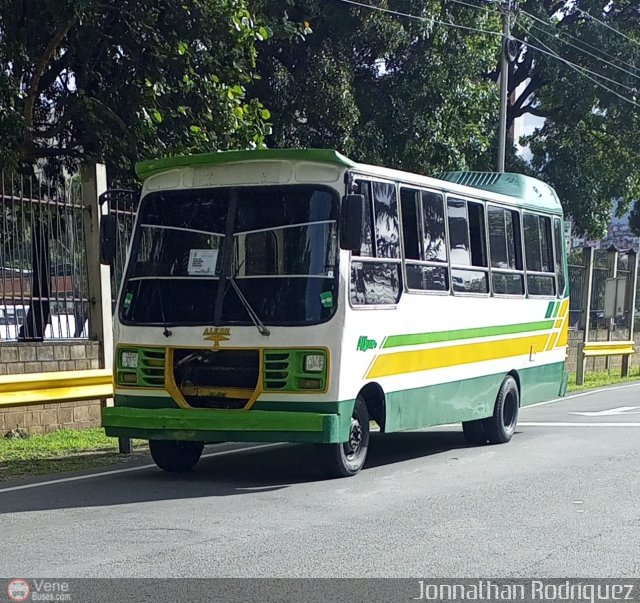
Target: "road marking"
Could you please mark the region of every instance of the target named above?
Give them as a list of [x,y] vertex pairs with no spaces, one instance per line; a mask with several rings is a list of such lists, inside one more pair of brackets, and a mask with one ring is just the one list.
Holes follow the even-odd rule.
[[[571,412],[569,414],[585,416],[593,417],[604,416],[618,415],[625,414],[640,414],[640,411],[636,410],[640,408],[640,406],[634,406],[630,407],[627,406],[623,407],[619,407],[611,409],[599,411]],[[629,412],[634,411],[636,412]]]
[[[118,474],[133,472],[156,467],[155,463],[151,463],[134,467],[107,471],[96,473],[44,481],[6,488],[0,490],[0,494],[7,492],[15,491],[68,482],[77,481]],[[201,458],[207,458],[268,448],[284,446],[286,444],[278,443],[267,444],[236,449],[203,454]]]
[[638,422],[582,422],[555,422],[551,421],[545,422],[518,422],[517,426],[547,426],[570,427],[640,427],[640,423]]
[[616,386],[607,386],[573,394],[567,396],[561,397],[546,401],[524,406],[522,409],[532,408],[557,402],[564,401],[585,396],[604,391],[611,391],[633,387],[637,387],[640,386],[640,382],[636,382],[628,384]]

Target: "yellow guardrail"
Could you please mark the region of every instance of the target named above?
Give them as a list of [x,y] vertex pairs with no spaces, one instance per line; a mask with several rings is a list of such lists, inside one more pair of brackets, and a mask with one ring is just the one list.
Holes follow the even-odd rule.
[[591,357],[598,356],[625,355],[635,353],[635,341],[598,341],[596,342],[586,342],[581,345],[582,355]]
[[113,397],[113,378],[111,370],[105,369],[87,370],[0,376],[0,407],[8,407],[61,402],[99,399]]

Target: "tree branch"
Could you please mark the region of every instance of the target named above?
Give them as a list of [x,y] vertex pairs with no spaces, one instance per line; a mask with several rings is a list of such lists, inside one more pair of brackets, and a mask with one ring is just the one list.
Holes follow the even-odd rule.
[[74,15],[72,19],[67,22],[60,25],[49,42],[44,52],[36,64],[31,80],[25,101],[23,115],[28,133],[33,125],[33,115],[35,102],[38,95],[40,81],[45,71],[46,66],[50,61],[58,47],[71,28],[77,20],[77,15]]

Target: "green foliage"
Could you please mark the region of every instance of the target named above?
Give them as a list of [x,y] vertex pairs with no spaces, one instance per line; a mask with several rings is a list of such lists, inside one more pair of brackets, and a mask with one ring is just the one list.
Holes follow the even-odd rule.
[[0,146],[5,165],[31,164],[38,159],[47,159],[50,172],[59,173],[61,166],[74,166],[79,159],[106,160],[112,180],[121,181],[132,177],[132,164],[139,159],[184,152],[262,146],[269,129],[263,104],[247,95],[246,89],[256,77],[257,44],[269,37],[269,29],[254,20],[242,0],[141,0],[137,2],[82,0],[0,0]]
[[[595,239],[603,236],[610,221],[613,200],[618,199],[617,211],[619,216],[628,211],[634,200],[640,198],[640,150],[637,141],[640,136],[640,113],[637,106],[624,101],[620,96],[636,102],[640,71],[633,66],[640,65],[640,45],[624,38],[590,18],[586,12],[640,42],[640,5],[626,0],[575,0],[564,13],[558,13],[558,3],[547,0],[527,0],[520,7],[548,23],[548,26],[523,15],[518,20],[514,35],[533,45],[561,56],[565,59],[622,84],[599,79],[592,74],[586,74],[602,84],[607,90],[563,62],[532,49],[523,53],[517,65],[515,83],[528,82],[527,91],[516,100],[517,113],[530,112],[545,118],[545,124],[526,139],[533,153],[532,172],[555,187],[568,213],[573,217],[576,231]],[[603,58],[611,64],[605,65],[598,57]]]
[[[497,91],[494,83],[483,75],[493,67],[500,42],[498,37],[454,29],[425,20],[405,19],[368,9],[325,0],[256,1],[257,10],[271,25],[274,35],[259,53],[258,64],[262,79],[255,82],[252,89],[271,111],[274,127],[269,142],[272,146],[317,147],[334,147],[358,160],[429,173],[456,168],[489,168],[493,158],[491,152],[497,117]],[[476,11],[448,2],[429,3],[419,0],[398,0],[388,7],[411,14],[496,31],[500,30],[500,18],[494,11]]]

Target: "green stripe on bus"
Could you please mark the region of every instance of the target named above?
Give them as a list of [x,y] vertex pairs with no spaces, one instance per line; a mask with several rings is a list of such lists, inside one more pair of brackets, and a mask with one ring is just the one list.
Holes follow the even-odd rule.
[[556,302],[553,314],[554,319],[555,318],[557,317],[560,310],[561,304],[561,302]]
[[554,308],[555,306],[555,302],[549,302],[545,316],[547,319],[552,317]]
[[424,333],[389,336],[384,343],[383,347],[387,348],[443,342],[503,335],[514,334],[547,330],[553,328],[554,320],[537,322],[474,328],[437,332]]

